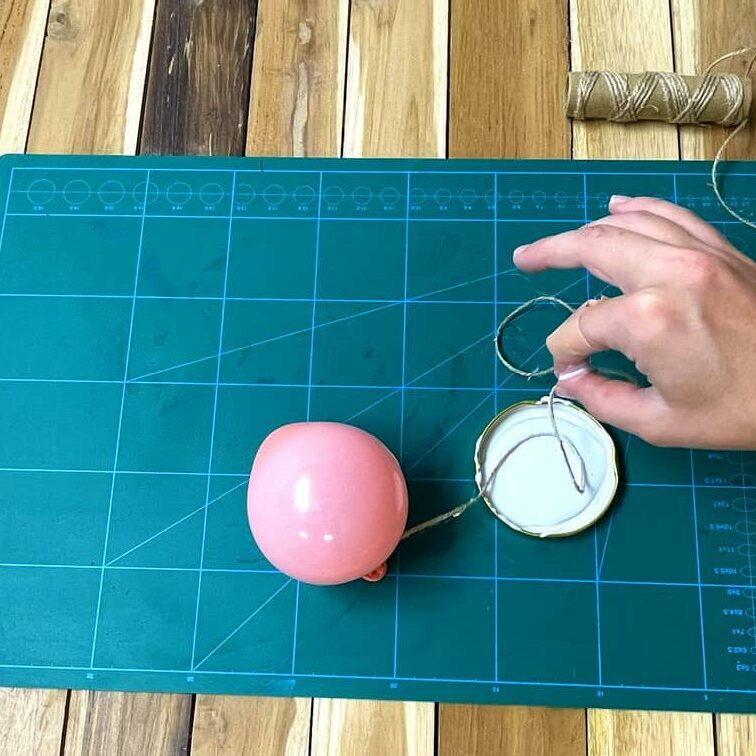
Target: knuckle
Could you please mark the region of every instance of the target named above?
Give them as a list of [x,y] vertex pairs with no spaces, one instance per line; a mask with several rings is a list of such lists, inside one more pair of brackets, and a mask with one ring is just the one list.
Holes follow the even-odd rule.
[[682,281],[690,287],[695,288],[707,287],[719,280],[724,271],[725,265],[721,259],[713,254],[702,251],[688,251],[681,262]]
[[607,239],[607,237],[617,232],[617,229],[608,223],[591,223],[582,227],[579,233],[583,237],[584,241],[589,243],[602,241]]
[[639,343],[644,345],[658,342],[673,329],[677,320],[674,303],[660,291],[651,289],[639,291],[632,296],[633,315],[636,328],[634,328],[635,336]]
[[630,296],[636,318],[644,322],[649,321],[656,322],[660,320],[667,321],[671,313],[671,307],[668,299],[661,291],[653,289],[643,289]]

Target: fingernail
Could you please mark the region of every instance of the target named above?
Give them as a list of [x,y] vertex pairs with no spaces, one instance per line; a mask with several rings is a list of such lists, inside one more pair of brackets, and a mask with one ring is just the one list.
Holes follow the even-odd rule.
[[632,198],[622,195],[616,194],[611,196],[608,205],[610,209],[613,207],[620,205]]
[[580,364],[569,366],[557,373],[556,375],[559,382],[568,381],[586,373],[590,370],[588,363],[580,363]]
[[528,245],[524,245],[517,247],[513,252],[513,261],[516,261],[517,257],[526,249]]

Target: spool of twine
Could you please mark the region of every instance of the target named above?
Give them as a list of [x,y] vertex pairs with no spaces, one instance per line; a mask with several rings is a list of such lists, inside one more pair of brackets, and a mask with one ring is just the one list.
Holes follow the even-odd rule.
[[[619,73],[608,71],[570,72],[568,76],[565,97],[565,111],[567,116],[579,120],[600,119],[623,123],[646,120],[664,121],[675,124],[714,124],[734,127],[718,150],[711,167],[711,185],[718,202],[725,211],[744,225],[756,230],[756,221],[745,217],[730,206],[721,189],[718,169],[730,144],[748,126],[751,117],[752,95],[752,81],[750,77],[756,63],[756,47],[746,47],[724,54],[712,62],[700,76],[684,76],[667,72],[646,72],[641,74]],[[713,72],[722,62],[746,55],[750,56],[743,76],[728,73],[718,74]]]
[[716,124],[724,126],[737,126],[749,118],[752,101],[752,83],[750,78],[727,73],[719,74],[708,72],[701,76],[685,76],[668,72],[620,73],[609,71],[587,71],[568,73],[565,101],[566,116],[579,120],[600,119],[623,123],[649,120],[680,124]]

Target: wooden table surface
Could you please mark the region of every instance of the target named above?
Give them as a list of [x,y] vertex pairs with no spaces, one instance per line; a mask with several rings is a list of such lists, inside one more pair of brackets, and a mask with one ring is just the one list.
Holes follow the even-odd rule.
[[[51,0],[0,0],[0,152],[53,152],[475,157],[710,158],[723,137],[722,130],[653,125],[569,124],[561,110],[565,72],[570,68],[652,69],[696,73],[719,54],[756,42],[755,0]],[[470,754],[756,754],[756,720],[743,716],[415,704],[3,689],[0,693],[0,752],[11,754],[241,754],[383,754],[420,756]],[[756,158],[756,130],[752,129],[734,144],[730,155]]]

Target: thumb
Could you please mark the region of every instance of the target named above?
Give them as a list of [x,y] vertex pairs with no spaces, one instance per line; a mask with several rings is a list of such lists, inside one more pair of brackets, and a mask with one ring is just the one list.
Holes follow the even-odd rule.
[[648,440],[659,435],[658,431],[662,423],[663,411],[662,402],[653,387],[641,388],[624,381],[607,379],[595,372],[587,370],[574,370],[565,374],[559,379],[556,390],[556,394],[579,401],[596,419]]

